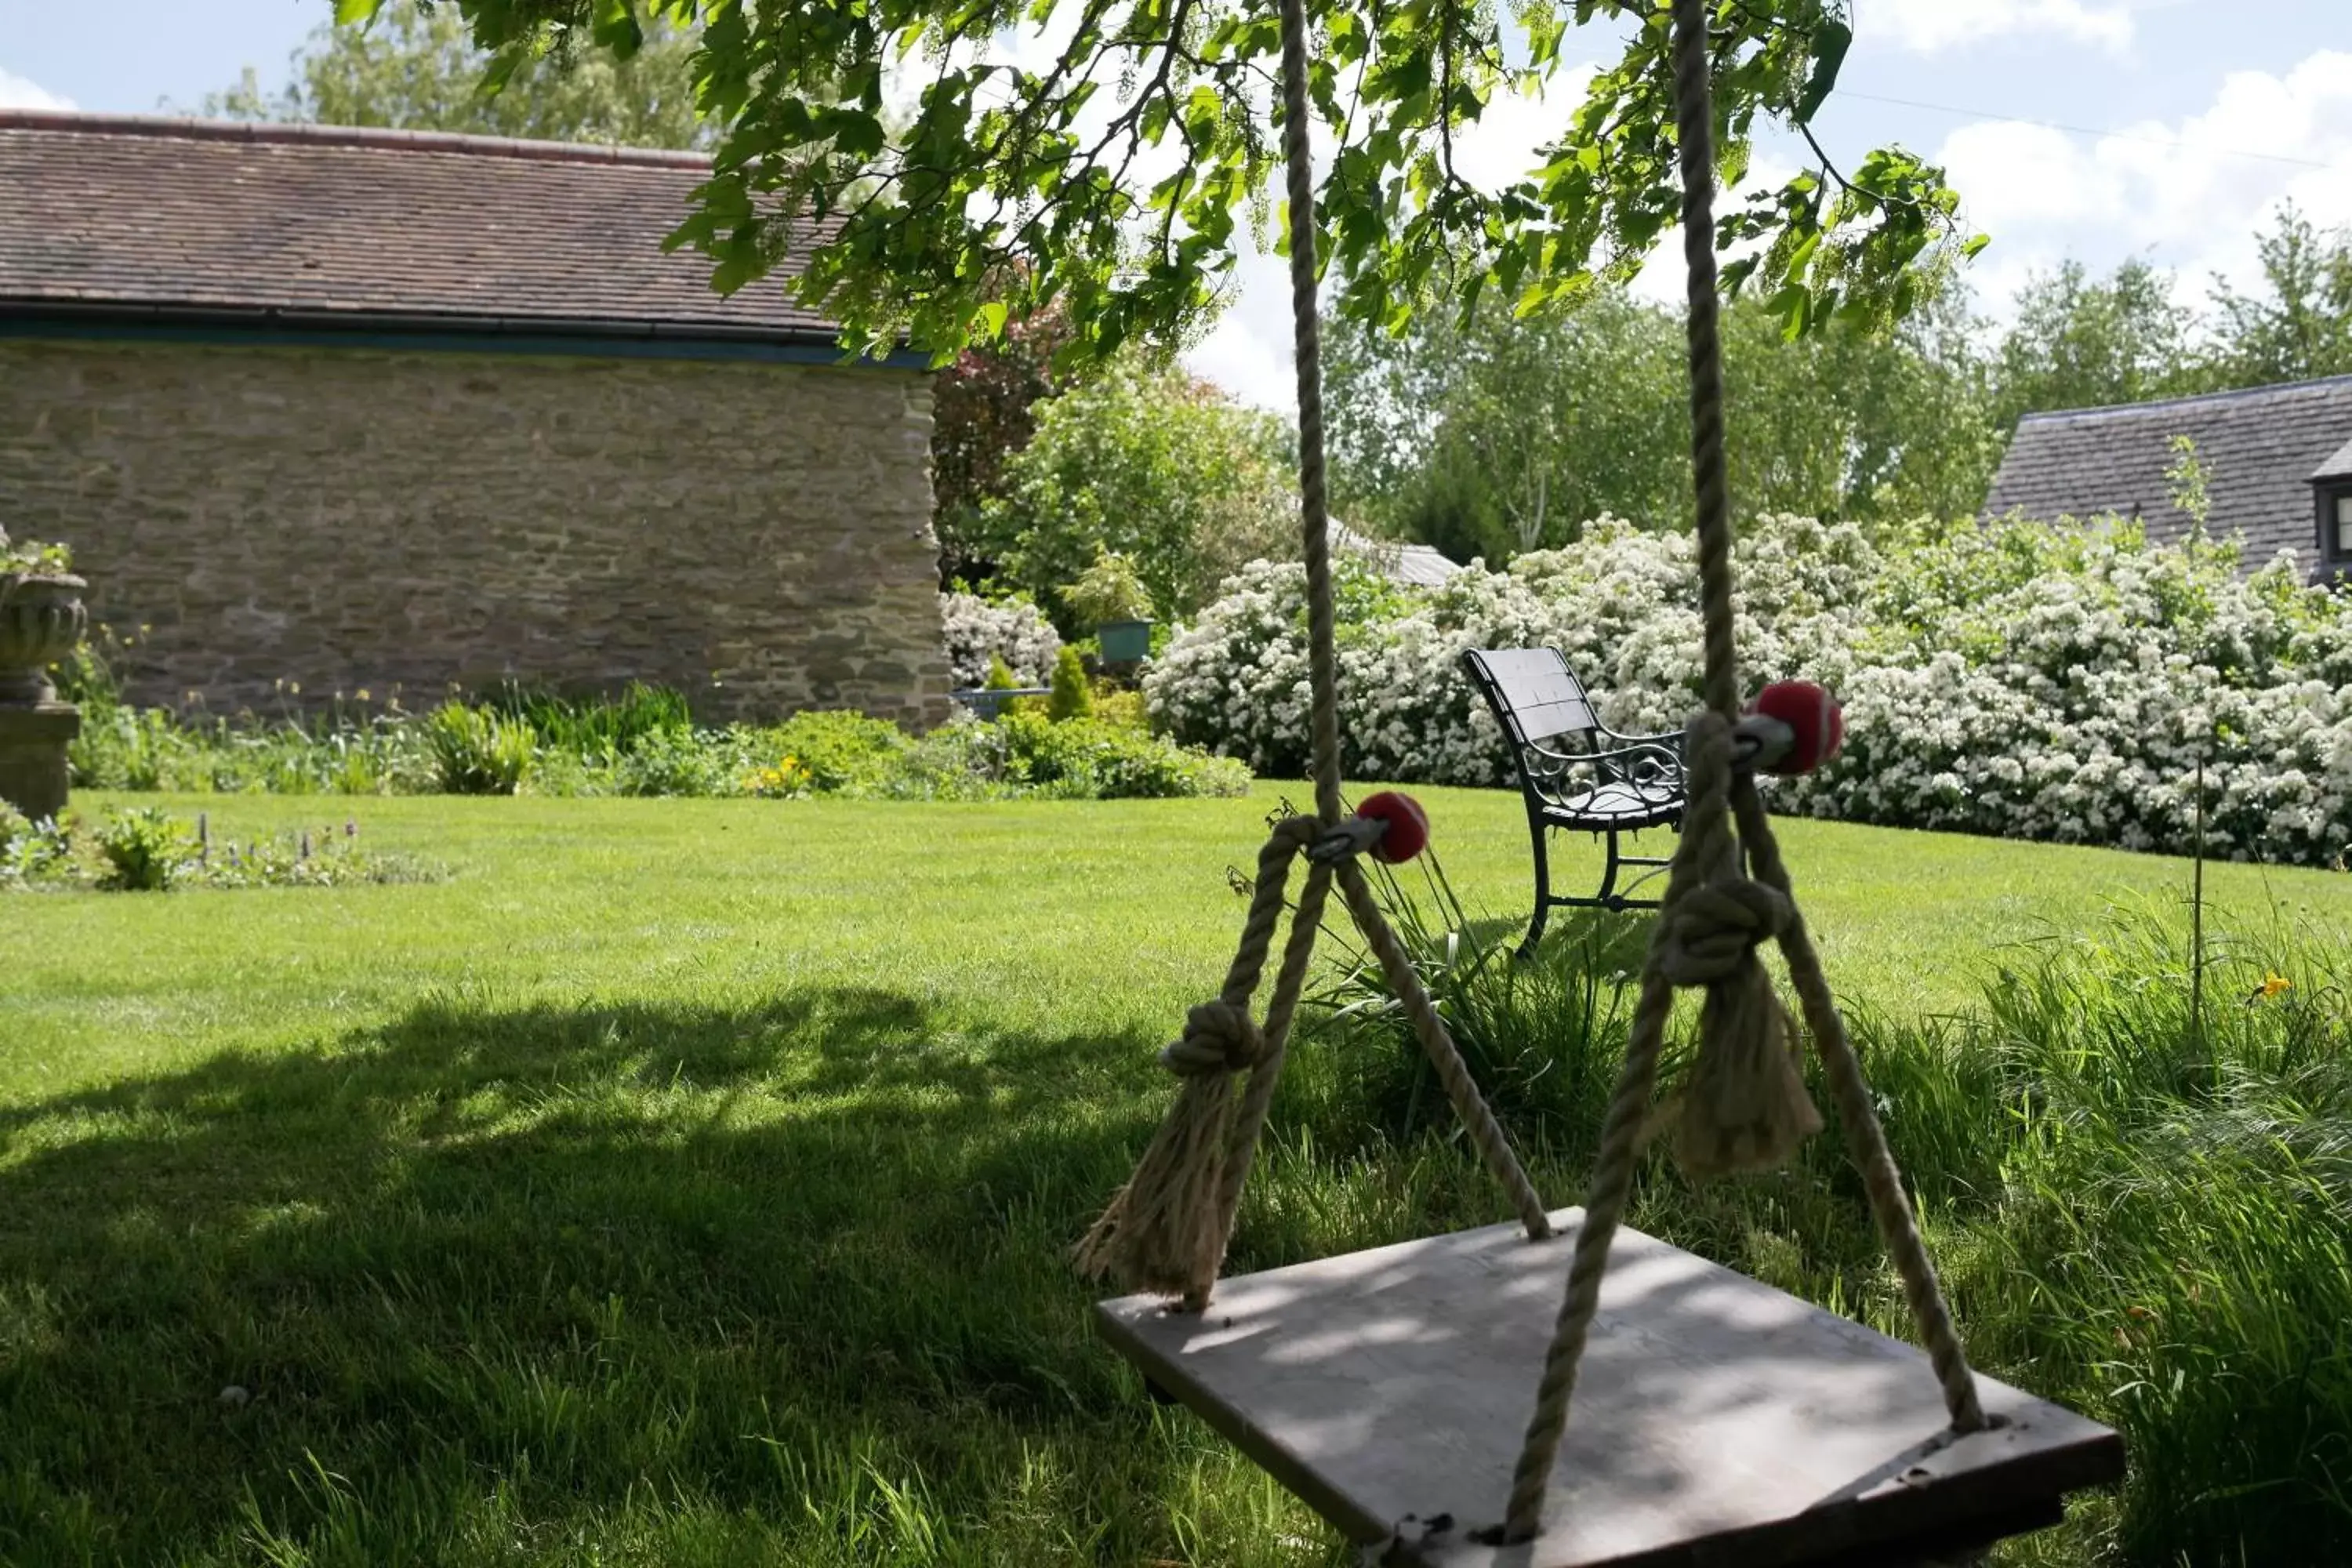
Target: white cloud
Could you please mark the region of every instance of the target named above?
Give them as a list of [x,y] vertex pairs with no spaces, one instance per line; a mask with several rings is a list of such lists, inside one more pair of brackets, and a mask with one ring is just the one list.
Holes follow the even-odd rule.
[[2094,137],[2015,121],[1986,121],[1960,128],[1945,140],[1939,154],[1965,199],[1967,223],[1993,236],[1994,246],[1972,271],[1990,303],[2004,302],[2026,274],[2072,256],[2099,269],[2137,254],[2177,270],[2185,296],[2200,299],[2213,272],[2243,285],[2255,270],[2253,235],[2289,200],[2323,226],[2352,222],[2352,53],[2321,50],[2281,76],[2244,70],[2223,77],[2209,107],[2177,121],[2145,121]]
[[1933,53],[2013,34],[2051,34],[2121,51],[2132,43],[2136,29],[2130,6],[2121,0],[2100,4],[2091,0],[1864,0],[1856,6],[1855,24],[1858,37],[1868,41],[1883,36],[1916,53]]
[[28,109],[71,110],[76,107],[72,100],[47,90],[26,78],[14,74],[4,67],[0,67],[0,109]]

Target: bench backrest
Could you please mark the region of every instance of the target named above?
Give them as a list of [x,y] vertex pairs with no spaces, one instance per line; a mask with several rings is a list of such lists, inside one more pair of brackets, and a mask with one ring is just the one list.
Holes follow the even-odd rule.
[[1584,690],[1559,651],[1547,647],[1505,649],[1475,649],[1465,652],[1464,662],[1515,746],[1543,742],[1563,734],[1587,734],[1599,726]]

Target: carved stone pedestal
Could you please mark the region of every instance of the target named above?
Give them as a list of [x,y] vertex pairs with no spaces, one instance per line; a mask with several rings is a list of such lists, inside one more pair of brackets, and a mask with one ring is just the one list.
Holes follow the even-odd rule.
[[55,817],[65,809],[68,795],[68,745],[80,731],[80,711],[69,704],[52,701],[30,706],[0,706],[0,797],[35,821]]

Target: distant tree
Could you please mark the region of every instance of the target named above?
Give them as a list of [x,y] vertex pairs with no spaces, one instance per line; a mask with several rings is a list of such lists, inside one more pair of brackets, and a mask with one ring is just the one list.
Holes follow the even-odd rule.
[[712,145],[714,130],[697,115],[690,62],[695,35],[677,28],[655,28],[638,51],[624,60],[604,50],[579,48],[539,55],[521,64],[501,91],[484,87],[490,56],[474,47],[465,20],[454,6],[426,7],[410,3],[383,7],[368,26],[320,27],[292,56],[289,83],[276,94],[265,93],[250,66],[236,85],[204,99],[201,112],[212,118],[389,127],[614,145],[685,148]]
[[1026,320],[1009,322],[1001,340],[965,350],[935,377],[932,450],[935,528],[940,541],[942,583],[982,586],[992,579],[1002,566],[997,554],[1011,542],[982,531],[983,509],[1005,496],[1007,463],[1031,440],[1035,429],[1034,405],[1074,384],[1074,377],[1055,368],[1054,356],[1075,336],[1066,312],[1057,304]]
[[1564,315],[1520,320],[1501,301],[1486,302],[1465,326],[1447,312],[1425,312],[1401,339],[1375,330],[1343,326],[1335,335],[1335,367],[1326,405],[1341,513],[1372,530],[1427,542],[1457,559],[1505,560],[1520,552],[1566,542],[1586,521],[1604,511],[1637,518],[1664,516],[1688,486],[1683,361],[1675,322],[1617,290],[1603,290]]
[[1079,385],[1035,405],[1035,435],[1005,466],[1003,495],[982,504],[974,547],[1001,563],[999,582],[1030,594],[1069,636],[1094,630],[1073,612],[1065,592],[1107,549],[1131,560],[1160,616],[1186,616],[1211,598],[1223,577],[1255,558],[1295,553],[1295,502],[1288,477],[1290,431],[1279,419],[1240,405],[1172,363],[1123,353]]
[[2002,443],[1994,424],[1978,322],[1962,290],[1947,276],[1926,290],[1911,316],[1891,329],[1842,321],[1791,342],[1762,304],[1741,301],[1727,312],[1727,387],[1731,482],[1736,504],[1748,510],[1876,521],[1966,515],[1979,506],[1999,461]]
[[2319,230],[2291,204],[2257,243],[2263,278],[2261,289],[2242,294],[2217,278],[2212,289],[2211,346],[2204,377],[2210,384],[2224,387],[2250,386],[2352,373],[2352,230]]
[[2016,317],[2001,337],[1994,356],[1994,411],[1999,428],[2006,434],[2025,413],[2131,403],[2197,389],[2201,381],[2193,355],[2196,322],[2193,311],[2175,300],[2172,274],[2133,258],[2104,279],[2094,279],[2079,261],[2030,279],[2016,297]]
[[[1691,506],[1683,322],[1678,313],[1600,290],[1560,319],[1527,321],[1491,308],[1466,326],[1423,317],[1402,340],[1344,330],[1337,335],[1329,421],[1341,508],[1383,531],[1422,540],[1456,557],[1495,560],[1574,539],[1584,522],[1607,512],[1657,528],[1681,527]],[[1830,321],[1791,342],[1781,313],[1763,300],[1735,300],[1725,314],[1732,489],[1738,508],[1869,519],[1969,513],[1979,504],[2000,455],[1976,322],[1956,284],[1931,279],[1909,319],[1891,329],[1864,321]]]
[[1444,395],[1457,371],[1459,329],[1452,311],[1433,310],[1421,313],[1411,334],[1399,339],[1382,327],[1338,315],[1324,322],[1322,345],[1327,452],[1334,514],[1383,534],[1404,535],[1401,511],[1422,472],[1444,405]]

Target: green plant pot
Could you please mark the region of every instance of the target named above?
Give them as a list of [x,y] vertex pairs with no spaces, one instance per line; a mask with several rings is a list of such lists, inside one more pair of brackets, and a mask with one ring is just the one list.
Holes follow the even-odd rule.
[[1148,620],[1128,620],[1103,624],[1097,630],[1100,657],[1104,662],[1115,664],[1138,662],[1150,656],[1151,622]]

